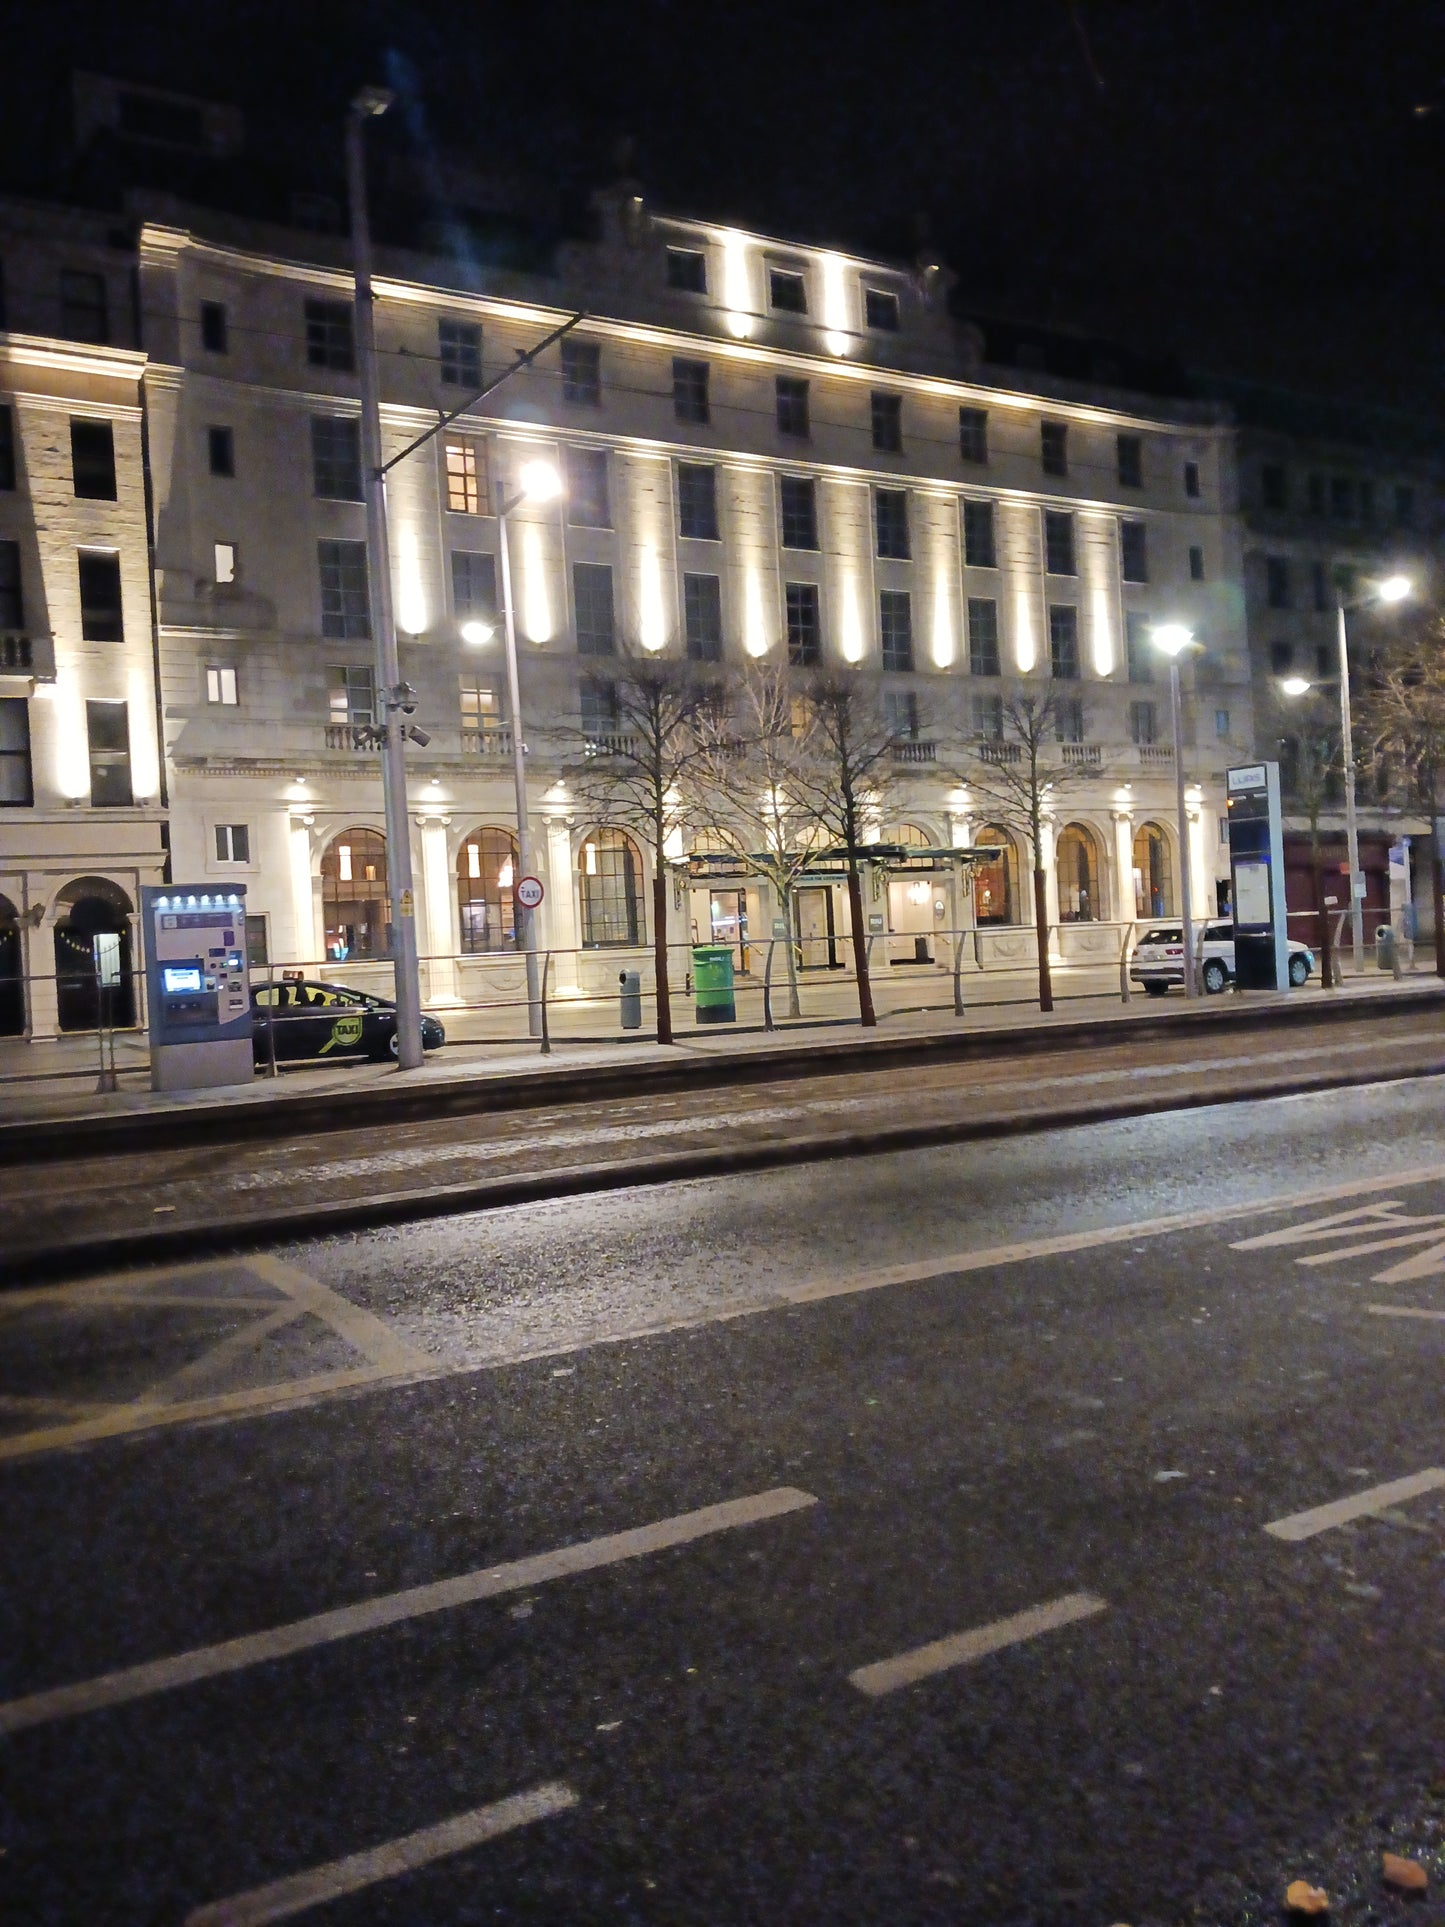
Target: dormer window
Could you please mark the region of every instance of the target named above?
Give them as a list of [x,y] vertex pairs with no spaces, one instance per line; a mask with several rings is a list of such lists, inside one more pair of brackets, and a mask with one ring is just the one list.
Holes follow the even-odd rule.
[[667,284],[669,288],[699,294],[707,293],[706,254],[700,249],[669,246],[666,251],[666,266]]
[[806,282],[803,272],[774,268],[769,270],[769,299],[771,308],[775,311],[805,315],[808,311]]
[[869,287],[865,289],[865,319],[869,329],[887,332],[898,332],[900,327],[900,305],[898,295],[891,291]]

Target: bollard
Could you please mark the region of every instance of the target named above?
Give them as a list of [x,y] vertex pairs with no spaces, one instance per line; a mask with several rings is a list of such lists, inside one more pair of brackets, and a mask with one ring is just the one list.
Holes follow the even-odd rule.
[[641,971],[623,971],[619,974],[620,994],[620,1020],[622,1029],[640,1029],[642,1022]]

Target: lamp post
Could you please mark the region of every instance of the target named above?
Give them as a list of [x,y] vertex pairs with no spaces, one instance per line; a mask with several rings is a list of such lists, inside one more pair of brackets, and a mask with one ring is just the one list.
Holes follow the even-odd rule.
[[387,111],[394,97],[382,88],[366,87],[353,98],[346,124],[345,148],[355,290],[356,351],[360,381],[364,492],[368,545],[367,571],[369,615],[375,650],[375,674],[382,705],[379,725],[389,900],[393,938],[397,1055],[401,1069],[415,1069],[423,1063],[419,974],[405,769],[403,706],[413,699],[401,680],[393,613],[375,345],[371,250],[362,135],[366,121]]
[[[564,489],[559,472],[549,461],[537,460],[526,463],[520,471],[520,488],[500,504],[498,511],[501,600],[507,675],[517,833],[519,877],[536,875],[526,788],[524,732],[520,696],[517,638],[510,561],[510,517],[524,501],[543,502],[559,498]],[[526,971],[529,1036],[542,1036],[541,984],[535,932],[535,914],[533,906],[520,904],[520,936]],[[486,643],[493,633],[489,625],[472,621],[463,626],[463,638],[473,643]]]
[[1192,863],[1184,777],[1180,656],[1193,645],[1192,632],[1182,624],[1163,624],[1153,627],[1152,642],[1169,657],[1172,730],[1176,785],[1177,830],[1180,848],[1180,878],[1184,959],[1184,985],[1187,997],[1197,996],[1192,898]]
[[[1336,594],[1338,665],[1340,691],[1341,741],[1344,776],[1347,852],[1350,886],[1352,950],[1356,974],[1364,970],[1363,903],[1359,858],[1355,768],[1353,758],[1351,698],[1346,613],[1348,607],[1358,607],[1371,598],[1361,598],[1347,605],[1342,588],[1337,584]],[[1408,578],[1396,574],[1378,583],[1373,597],[1387,604],[1408,598],[1412,585]]]

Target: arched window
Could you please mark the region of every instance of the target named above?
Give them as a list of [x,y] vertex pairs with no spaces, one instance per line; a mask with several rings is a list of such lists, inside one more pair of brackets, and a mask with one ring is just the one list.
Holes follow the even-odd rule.
[[1066,826],[1059,834],[1056,851],[1056,866],[1061,922],[1085,922],[1098,920],[1101,914],[1098,844],[1093,832],[1083,825],[1074,823]]
[[88,876],[73,880],[57,894],[54,930],[54,949],[59,1028],[64,1031],[93,1030],[102,1022],[125,1028],[135,1024],[135,999],[130,930],[131,901],[125,891],[107,877]]
[[981,825],[974,830],[972,841],[975,848],[996,847],[1002,849],[998,860],[976,864],[973,874],[975,920],[978,925],[1006,925],[1016,922],[1017,887],[1016,874],[1017,857],[1014,842],[1009,833],[993,825]]
[[1155,823],[1144,823],[1136,832],[1133,843],[1133,872],[1136,916],[1141,919],[1156,918],[1176,914],[1176,907],[1170,846],[1164,830]]
[[391,954],[391,929],[389,921],[386,840],[375,830],[357,827],[340,832],[327,847],[321,862],[326,958],[336,962],[386,957]]
[[513,892],[519,863],[515,837],[506,830],[482,827],[465,838],[457,854],[457,884],[461,949],[464,955],[514,949],[518,945],[517,916]]
[[884,826],[880,841],[908,848],[933,848],[933,839],[916,824],[905,822]]
[[579,870],[583,948],[636,946],[643,940],[640,901],[642,867],[637,850],[630,838],[615,828],[600,828],[587,835],[579,851]]

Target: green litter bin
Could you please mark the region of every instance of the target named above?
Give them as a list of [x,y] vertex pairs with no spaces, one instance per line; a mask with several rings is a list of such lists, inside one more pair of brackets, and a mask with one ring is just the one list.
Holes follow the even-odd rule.
[[697,1024],[734,1022],[736,1018],[733,951],[729,946],[695,946],[692,951],[696,1014]]

